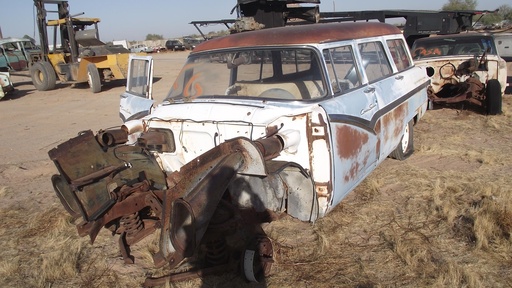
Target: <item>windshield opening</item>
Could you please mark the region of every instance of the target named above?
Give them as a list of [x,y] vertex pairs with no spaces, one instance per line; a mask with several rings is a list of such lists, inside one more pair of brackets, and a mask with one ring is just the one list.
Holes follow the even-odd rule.
[[429,39],[425,41],[418,41],[413,45],[412,49],[413,58],[417,60],[418,59],[443,56],[462,55],[480,55],[486,52],[491,55],[496,55],[496,50],[494,47],[492,38],[476,36],[477,37],[468,37],[450,38],[450,37],[435,39]]
[[240,51],[235,52],[231,51],[192,55],[188,59],[173,85],[166,99],[168,101],[190,101],[200,97],[236,97],[248,97],[296,100],[307,99],[313,99],[323,97],[327,91],[323,79],[318,55],[311,49],[302,48],[278,49],[265,48]]

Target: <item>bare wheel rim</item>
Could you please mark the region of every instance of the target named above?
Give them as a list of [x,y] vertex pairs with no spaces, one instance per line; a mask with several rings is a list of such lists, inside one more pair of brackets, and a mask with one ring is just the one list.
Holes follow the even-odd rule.
[[401,143],[402,151],[405,152],[406,152],[409,144],[409,136],[410,132],[409,129],[409,125],[406,125],[404,133],[402,139]]
[[38,71],[37,73],[37,77],[40,81],[41,83],[44,79],[44,76],[42,72],[43,71]]

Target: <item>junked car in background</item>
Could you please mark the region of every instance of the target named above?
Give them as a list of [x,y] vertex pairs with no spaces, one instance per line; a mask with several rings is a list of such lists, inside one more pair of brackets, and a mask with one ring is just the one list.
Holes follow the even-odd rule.
[[173,51],[183,51],[186,49],[184,44],[179,40],[175,39],[171,40],[167,40],[165,44],[165,48],[168,50]]
[[505,60],[499,56],[493,36],[487,33],[466,33],[462,34],[432,36],[419,39],[415,41],[411,49],[415,63],[418,66],[426,68],[432,81],[429,91],[429,100],[433,103],[471,103],[483,108],[486,113],[490,115],[500,114],[502,110],[502,97],[507,85],[507,69]]
[[130,50],[129,48],[130,52],[135,53],[147,52],[151,52],[153,51],[152,48],[147,47],[145,44],[136,44],[132,46],[131,45]]
[[8,93],[14,91],[14,87],[12,82],[10,78],[10,75],[9,70],[5,67],[0,67],[0,99],[1,99]]
[[512,94],[512,37],[512,33],[499,32],[501,33],[495,33],[493,34],[499,55],[506,61],[507,69],[507,80],[508,84],[507,88],[505,92],[507,94]]
[[10,76],[12,72],[28,71],[31,65],[41,59],[41,49],[32,43],[30,39],[14,38],[4,38],[0,40],[0,100],[7,92],[11,92],[15,89],[10,79]]
[[[126,263],[131,263],[130,246],[160,228],[160,250],[154,257],[155,267],[168,266],[177,275],[191,265],[198,269],[225,272],[228,267],[242,267],[247,280],[256,281],[268,272],[272,262],[273,248],[261,225],[286,215],[312,222],[327,215],[369,174],[388,157],[404,160],[413,153],[413,126],[426,112],[428,78],[424,70],[414,65],[402,33],[394,26],[382,23],[337,23],[274,28],[236,34],[210,40],[199,45],[192,51],[163,103],[155,107],[151,96],[152,58],[131,57],[126,92],[121,95],[121,117],[125,122],[121,129],[102,130],[95,134],[88,130],[48,152],[60,173],[51,177],[55,191],[68,213],[84,219],[77,227],[79,234],[94,239],[103,226],[120,235],[120,248]],[[146,285],[156,284],[160,279],[148,278]],[[243,255],[242,260],[231,255]],[[191,274],[180,274],[181,279]]]
[[0,40],[0,67],[8,67],[12,71],[24,71],[28,70],[31,64],[36,62],[41,59],[41,51],[39,47],[32,43],[30,39],[14,38],[5,38]]
[[185,38],[183,39],[184,45],[186,50],[191,50],[195,49],[195,47],[205,41],[204,39],[189,38]]

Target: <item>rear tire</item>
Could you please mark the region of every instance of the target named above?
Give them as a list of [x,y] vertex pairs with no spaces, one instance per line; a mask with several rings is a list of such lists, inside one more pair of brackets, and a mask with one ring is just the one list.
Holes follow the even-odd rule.
[[501,86],[498,80],[494,79],[492,79],[487,82],[486,91],[486,111],[488,115],[494,115],[501,114],[502,112],[502,101]]
[[401,160],[401,161],[406,159],[413,154],[414,150],[413,139],[413,120],[411,120],[406,126],[404,132],[398,145],[392,153],[391,151],[390,157],[394,159]]
[[101,82],[98,70],[96,66],[92,63],[89,63],[87,67],[88,73],[88,83],[93,93],[97,93],[101,91]]
[[40,61],[42,62],[37,62],[32,65],[30,69],[30,74],[33,84],[37,90],[41,91],[45,91],[54,89],[56,85],[56,74],[53,67],[50,63],[45,61]]

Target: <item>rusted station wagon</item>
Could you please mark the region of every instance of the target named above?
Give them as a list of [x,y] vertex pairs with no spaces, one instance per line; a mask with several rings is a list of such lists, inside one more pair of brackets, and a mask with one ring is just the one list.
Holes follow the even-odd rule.
[[[160,250],[154,257],[155,266],[184,270],[184,266],[191,265],[203,271],[226,271],[226,265],[237,268],[241,261],[246,278],[255,282],[270,269],[273,252],[271,243],[259,224],[276,220],[285,215],[312,222],[326,215],[380,163],[390,156],[402,160],[413,153],[413,126],[427,110],[427,88],[429,80],[424,71],[414,65],[401,32],[396,27],[381,23],[338,23],[275,28],[237,34],[211,40],[197,46],[191,53],[164,102],[153,108],[150,94],[152,63],[150,58],[132,57],[126,92],[121,97],[121,116],[125,122],[123,128],[94,132],[87,131],[49,151],[60,173],[52,178],[55,189],[65,208],[73,215],[84,217],[78,228],[80,235],[89,235],[93,240],[102,226],[120,235],[120,247],[126,262],[131,262],[129,246],[160,228]],[[173,274],[169,279],[183,279],[191,274]],[[162,279],[148,278],[146,285],[153,285]]]
[[416,66],[424,67],[432,78],[431,86],[429,88],[429,98],[432,103],[440,103],[444,104],[455,103],[469,103],[481,107],[487,114],[494,115],[502,113],[502,97],[507,85],[507,68],[505,60],[499,56],[493,35],[486,33],[465,33],[461,34],[432,36],[416,40],[411,48]]

